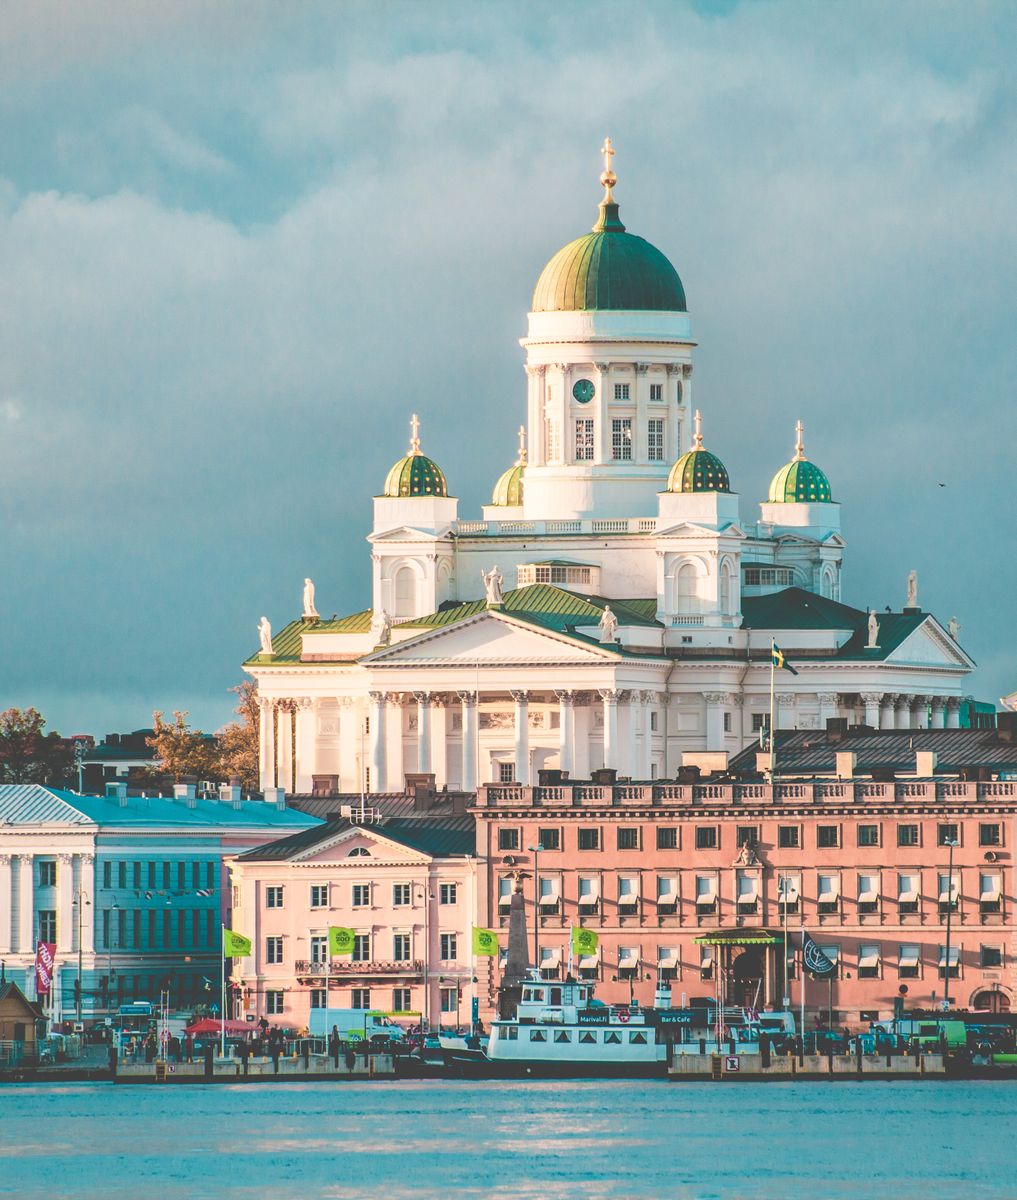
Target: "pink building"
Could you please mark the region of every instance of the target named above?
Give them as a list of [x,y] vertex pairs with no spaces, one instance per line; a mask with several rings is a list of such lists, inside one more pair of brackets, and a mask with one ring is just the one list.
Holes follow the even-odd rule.
[[[378,818],[373,822],[334,821],[228,860],[232,881],[232,927],[253,939],[253,955],[234,962],[234,977],[240,980],[243,1012],[298,1028],[307,1027],[311,1008],[360,1008],[405,1015],[408,1021],[424,1017],[433,1025],[469,1022],[472,994],[471,923],[476,900],[475,832],[472,816],[433,818]],[[328,930],[331,925],[354,929],[357,943],[351,957],[328,959]]]
[[[549,978],[568,968],[569,928],[580,923],[600,934],[599,954],[572,964],[582,975],[597,981],[599,999],[651,1002],[658,973],[671,981],[674,1003],[717,994],[719,953],[723,954],[723,992],[730,1003],[780,1004],[783,992],[784,888],[789,948],[798,950],[802,924],[837,965],[831,996],[826,982],[807,982],[807,1023],[826,1018],[831,999],[836,1024],[854,1027],[892,1016],[894,997],[905,994],[907,1008],[930,1007],[945,997],[947,962],[951,964],[950,998],[957,1007],[1003,1010],[1012,1007],[1016,993],[1013,844],[1017,783],[912,777],[884,782],[855,778],[765,783],[566,783],[542,787],[496,786],[481,787],[476,808],[478,857],[487,863],[478,888],[478,923],[506,931],[513,875],[521,871],[531,940],[536,902],[536,953]],[[484,963],[480,969],[482,1016],[493,1010],[498,968]],[[797,1010],[801,984],[790,961],[788,994]]]

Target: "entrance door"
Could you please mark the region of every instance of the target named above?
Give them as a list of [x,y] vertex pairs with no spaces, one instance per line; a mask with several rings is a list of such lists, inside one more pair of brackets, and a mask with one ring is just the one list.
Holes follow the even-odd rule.
[[764,946],[751,946],[744,949],[734,960],[732,967],[729,1003],[745,1008],[751,1006],[762,1007],[764,992],[763,979],[765,967]]

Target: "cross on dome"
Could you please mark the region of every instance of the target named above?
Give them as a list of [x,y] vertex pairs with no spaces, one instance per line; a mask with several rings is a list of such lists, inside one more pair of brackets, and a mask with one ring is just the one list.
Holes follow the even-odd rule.
[[702,423],[701,412],[697,409],[694,415],[694,450],[703,450]]
[[617,182],[617,178],[613,170],[611,161],[616,152],[613,147],[611,138],[607,136],[601,149],[604,160],[604,170],[601,174],[600,181],[605,188],[604,202],[613,202],[611,189]]
[[419,433],[420,429],[420,421],[417,414],[413,413],[410,421],[411,435],[411,440],[409,454],[414,455],[421,454]]
[[804,427],[802,422],[799,418],[795,425],[796,433],[795,460],[804,460],[803,431]]
[[524,425],[520,425],[518,431],[518,456],[516,465],[521,466],[526,465],[527,458],[526,441],[526,429]]

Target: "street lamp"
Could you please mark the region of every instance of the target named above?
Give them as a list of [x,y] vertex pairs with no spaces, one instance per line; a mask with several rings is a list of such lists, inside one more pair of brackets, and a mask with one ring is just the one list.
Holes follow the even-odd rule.
[[113,968],[112,964],[113,952],[114,913],[119,913],[119,904],[115,899],[108,910],[109,916],[109,921],[107,939],[108,963],[107,982],[108,1011],[112,1012],[113,1006]]
[[535,904],[534,919],[534,966],[538,971],[540,966],[539,951],[539,920],[540,886],[538,869],[539,853],[545,849],[539,841],[536,845],[528,847],[528,851],[534,855],[534,900]]
[[75,893],[71,904],[76,908],[78,957],[77,968],[76,1003],[76,1020],[79,1025],[82,1021],[82,972],[83,966],[82,943],[82,918],[83,908],[92,903],[79,885]]
[[946,931],[945,962],[945,978],[943,1010],[948,1012],[950,1006],[951,952],[951,919],[954,901],[953,858],[953,852],[958,843],[957,839],[946,839],[943,844],[949,848],[948,861],[948,885]]

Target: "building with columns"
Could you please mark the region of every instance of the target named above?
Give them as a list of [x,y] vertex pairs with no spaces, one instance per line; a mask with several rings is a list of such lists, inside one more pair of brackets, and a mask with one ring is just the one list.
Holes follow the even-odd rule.
[[419,420],[412,418],[409,451],[391,468],[375,501],[371,534],[372,593],[359,612],[323,621],[306,586],[302,614],[275,632],[263,621],[260,650],[244,666],[257,681],[261,708],[261,784],[291,792],[379,792],[401,788],[407,773],[434,774],[438,786],[467,791],[489,783],[535,784],[544,769],[586,778],[601,768],[634,780],[672,779],[685,761],[722,762],[757,737],[769,714],[771,641],[776,641],[798,673],[780,672],[775,723],[782,729],[820,729],[835,716],[887,728],[955,727],[972,663],[954,634],[920,606],[913,572],[902,609],[872,615],[848,602],[840,511],[826,474],[806,456],[802,423],[796,426],[792,458],[776,470],[766,498],[754,513],[742,502],[718,453],[723,413],[707,408],[707,424],[692,404],[694,339],[684,285],[668,257],[622,224],[607,141],[602,196],[594,229],[557,251],[537,277],[525,337],[525,425],[516,459],[498,479],[481,519],[461,519],[444,470],[422,451]]

